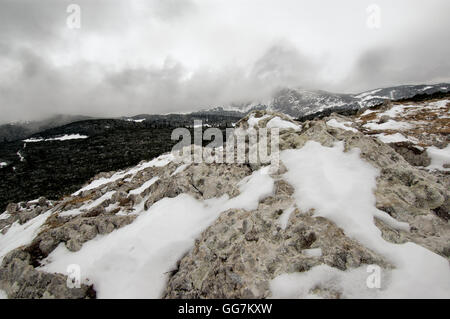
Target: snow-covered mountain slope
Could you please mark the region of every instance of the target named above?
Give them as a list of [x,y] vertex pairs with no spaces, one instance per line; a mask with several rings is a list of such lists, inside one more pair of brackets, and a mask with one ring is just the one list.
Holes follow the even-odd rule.
[[253,102],[242,104],[234,104],[227,107],[210,109],[210,111],[220,112],[229,111],[239,111],[245,113],[254,110],[268,110],[276,112],[281,112],[290,116],[297,118],[323,111],[327,109],[340,110],[356,110],[362,108],[370,107],[381,104],[385,101],[395,101],[409,99],[421,95],[430,95],[438,93],[446,93],[450,91],[450,84],[437,84],[435,85],[406,85],[372,90],[358,94],[339,94],[322,91],[315,91],[299,89],[282,89],[275,93],[273,97],[269,101],[261,102]]
[[[6,212],[0,215],[0,288],[9,298],[129,298],[312,298],[450,298],[450,270],[449,179],[445,171],[448,164],[448,131],[436,129],[438,121],[448,124],[449,101],[431,101],[420,105],[395,103],[348,117],[338,115],[301,123],[294,121],[284,114],[261,111],[252,112],[236,124],[236,133],[267,128],[279,130],[280,165],[266,165],[260,162],[224,163],[209,161],[224,149],[206,152],[206,160],[200,163],[178,162],[171,152],[122,171],[99,174],[78,191],[58,201],[39,200],[9,205]],[[432,158],[429,166],[416,163],[414,153],[398,134],[406,138],[423,136],[414,147],[427,153],[416,156]],[[417,110],[428,110],[423,119],[411,120],[423,114]],[[71,288],[76,281],[79,272],[80,288]],[[194,151],[207,151],[199,146],[191,146]]]

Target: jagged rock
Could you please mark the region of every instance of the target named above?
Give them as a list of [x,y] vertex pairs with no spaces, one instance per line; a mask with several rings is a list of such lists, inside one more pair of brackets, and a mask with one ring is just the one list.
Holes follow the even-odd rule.
[[31,265],[31,255],[21,249],[17,249],[12,251],[4,257],[0,270],[0,288],[6,292],[9,298],[44,298],[71,299],[92,298],[96,298],[96,293],[92,286],[81,284],[80,288],[69,288],[67,284],[67,276],[60,274],[52,274],[43,272],[36,269]]
[[[341,270],[353,269],[363,265],[376,264],[388,269],[394,267],[380,255],[345,235],[344,231],[329,220],[314,215],[314,210],[302,211],[295,206],[294,189],[283,177],[288,169],[282,164],[269,172],[274,180],[274,193],[260,201],[255,210],[233,209],[224,211],[197,239],[195,245],[178,263],[178,267],[171,272],[164,294],[164,298],[270,298],[269,281],[284,273],[303,272],[322,264]],[[173,198],[185,193],[200,201],[225,196],[232,198],[240,194],[239,183],[266,163],[249,163],[247,158],[245,163],[236,164],[216,163],[170,163],[162,167],[145,167],[145,161],[140,169],[126,171],[115,179],[59,201],[51,203],[41,198],[34,204],[25,203],[25,209],[15,204],[8,205],[7,211],[11,216],[0,221],[0,227],[6,233],[8,226],[18,220],[22,224],[45,212],[51,213],[30,244],[17,248],[4,257],[0,272],[0,288],[5,290],[9,297],[26,298],[74,298],[95,297],[94,287],[83,286],[80,290],[66,290],[66,276],[46,273],[36,267],[59,245],[63,243],[69,251],[76,252],[83,248],[84,244],[100,235],[106,235],[135,221],[137,215],[164,198]],[[296,125],[299,129],[289,128],[280,131],[280,150],[302,148],[308,141],[315,141],[330,148],[338,142],[343,143],[345,150],[360,149],[360,157],[379,170],[375,194],[377,208],[387,213],[398,221],[407,222],[410,226],[410,232],[396,229],[379,219],[374,220],[385,240],[395,243],[413,242],[447,258],[450,251],[449,199],[450,178],[442,172],[433,172],[422,168],[430,161],[419,148],[409,144],[386,144],[368,133],[364,127],[368,118],[361,113],[352,118],[334,114],[328,117],[299,124],[283,114],[258,111],[247,116],[235,126],[247,130],[249,118],[261,119],[254,127],[261,130],[274,116]],[[317,286],[317,295],[338,299],[340,292],[324,290]],[[348,130],[326,124],[331,120],[349,124]],[[280,217],[292,208],[286,227],[281,224]],[[96,178],[110,179],[115,172],[98,174]],[[320,250],[320,254],[309,254],[310,249]],[[195,151],[203,150],[198,146],[189,146]]]
[[7,213],[12,214],[16,212],[18,208],[18,205],[14,203],[11,203],[7,205],[6,210]]
[[403,142],[397,143],[391,143],[390,146],[394,148],[407,162],[414,166],[425,167],[429,166],[431,164],[431,160],[424,149],[420,149],[413,145],[413,143]]

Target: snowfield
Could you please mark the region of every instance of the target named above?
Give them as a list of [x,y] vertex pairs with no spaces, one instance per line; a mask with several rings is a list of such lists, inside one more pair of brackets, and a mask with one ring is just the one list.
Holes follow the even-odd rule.
[[154,159],[148,162],[143,163],[138,165],[130,170],[126,170],[115,173],[109,178],[103,178],[95,179],[90,183],[71,195],[78,195],[84,191],[93,189],[121,179],[128,175],[132,177],[141,171],[149,167],[160,167],[164,166],[173,161],[175,157],[171,154],[165,154]]
[[431,158],[431,162],[430,166],[426,167],[429,169],[435,169],[443,171],[450,171],[450,168],[446,168],[445,169],[444,164],[450,165],[450,145],[447,145],[447,147],[443,149],[439,149],[435,147],[431,147],[427,148],[427,152],[430,158]]
[[327,125],[332,127],[339,128],[350,131],[355,132],[355,133],[359,131],[358,130],[354,128],[351,127],[352,122],[339,122],[335,119],[334,119],[327,121]]
[[22,141],[29,143],[39,142],[52,141],[62,141],[78,139],[84,139],[88,138],[88,136],[77,134],[72,134],[70,135],[66,135],[58,137],[43,139],[45,138],[32,138],[24,140]]
[[274,298],[309,298],[309,289],[320,284],[330,287],[342,287],[343,298],[450,298],[450,267],[446,259],[418,245],[409,242],[401,245],[392,244],[384,240],[379,229],[375,225],[374,220],[376,216],[397,229],[409,230],[408,224],[398,222],[387,214],[375,208],[375,196],[373,191],[376,187],[376,178],[379,172],[360,158],[358,150],[354,149],[344,154],[344,144],[338,143],[334,148],[328,148],[310,140],[302,149],[282,151],[281,158],[288,170],[285,176],[287,180],[295,189],[296,204],[303,211],[316,210],[315,216],[320,216],[331,220],[344,230],[347,235],[384,256],[397,267],[393,271],[382,270],[388,273],[384,280],[383,289],[373,291],[364,286],[365,281],[360,278],[368,276],[364,269],[356,269],[344,272],[322,265],[304,273],[281,275],[272,281],[272,292]]
[[[74,219],[78,222],[85,217],[79,215],[100,206],[104,213],[100,218],[126,216],[131,221],[109,232],[97,233],[71,252],[64,241],[57,241],[37,269],[44,272],[67,274],[68,265],[80,266],[82,283],[94,286],[97,298],[162,298],[173,271],[179,270],[177,263],[188,253],[206,245],[215,256],[214,244],[242,235],[247,241],[237,241],[238,259],[245,259],[240,246],[260,254],[247,264],[257,276],[266,275],[264,297],[279,298],[321,298],[317,287],[338,298],[450,298],[450,262],[439,249],[432,251],[410,241],[398,245],[386,240],[376,220],[382,221],[390,232],[412,235],[418,226],[415,217],[390,214],[379,209],[380,197],[388,193],[388,205],[394,202],[389,195],[399,189],[412,198],[406,205],[415,205],[415,193],[408,193],[405,184],[387,184],[381,193],[377,180],[390,181],[407,171],[415,178],[422,178],[424,188],[431,193],[436,181],[425,183],[433,170],[450,171],[443,165],[450,164],[450,145],[443,149],[418,143],[409,132],[392,132],[414,127],[409,123],[393,120],[356,123],[332,116],[321,122],[300,126],[280,116],[268,114],[258,118],[252,113],[247,120],[249,129],[259,127],[261,120],[267,120],[267,128],[285,129],[286,143],[298,148],[284,147],[280,154],[281,166],[232,167],[218,164],[179,164],[174,154],[165,154],[128,169],[98,175],[63,203],[65,211],[52,203],[39,215],[21,225],[15,221],[4,235],[0,232],[0,263],[11,250],[30,243],[41,232],[48,217],[54,214],[64,222]],[[289,242],[302,226],[319,238],[326,231],[334,245],[338,238],[350,238],[372,256],[376,254],[382,265],[380,287],[375,289],[369,287],[368,277],[376,265],[366,265],[368,258],[362,257],[355,266],[344,261],[345,267],[337,267],[327,259],[341,248],[313,239],[314,244],[295,246],[296,241]],[[379,141],[386,143],[410,142],[423,145],[432,162],[426,169],[413,167],[396,153],[392,145],[387,146]],[[279,268],[278,272],[267,273],[267,263],[261,263],[263,271],[253,271],[253,265],[260,262],[261,255],[273,252],[278,263],[283,253],[290,249],[296,251],[286,262],[290,267],[293,257],[319,261],[304,268]],[[219,219],[225,234],[230,229],[231,237],[216,237],[222,228],[209,236],[215,240],[201,242],[202,233]],[[412,108],[400,105],[384,111],[381,116],[399,117]],[[238,212],[228,215],[220,215],[230,209],[243,210],[248,216],[236,223]],[[200,281],[205,279],[211,268],[199,268],[198,257],[191,265],[202,270]],[[433,191],[433,196],[444,198],[433,207],[442,207],[446,192]],[[204,196],[211,189],[224,190],[234,179],[233,189]],[[0,217],[1,222],[17,213],[8,208]],[[396,175],[383,175],[378,167],[396,170]],[[345,241],[342,249],[348,253],[357,246]],[[308,224],[308,220],[326,220],[328,226]],[[124,205],[115,199],[121,192],[128,201]],[[431,228],[442,218],[430,214],[426,218],[434,218]],[[267,235],[245,238],[252,231]],[[364,127],[375,130],[367,138]],[[436,102],[432,108],[445,107],[443,103]],[[328,234],[329,224],[338,231]],[[375,111],[366,111],[362,116],[371,115]],[[208,267],[212,259],[204,257]],[[0,290],[0,299],[7,296]],[[313,141],[316,136],[323,144]],[[254,221],[261,217],[261,225]],[[268,248],[259,250],[258,245]],[[219,179],[225,183],[214,183]]]
[[71,264],[81,265],[83,279],[95,284],[98,298],[159,298],[163,292],[167,278],[169,272],[176,268],[176,262],[191,249],[196,238],[219,216],[221,212],[231,208],[256,209],[259,201],[273,193],[274,181],[268,174],[269,170],[266,166],[242,181],[240,186],[241,194],[231,199],[226,196],[201,202],[186,194],[182,194],[174,198],[165,198],[152,205],[148,211],[141,211],[139,217],[131,224],[104,236],[98,236],[94,239],[84,244],[80,251],[72,253],[62,244],[56,249],[44,260],[42,269],[49,272],[55,272],[66,273],[67,266]]
[[50,216],[51,212],[49,211],[32,219],[25,224],[21,225],[17,222],[13,224],[5,234],[0,234],[0,263],[5,255],[10,251],[25,244],[29,244],[39,232],[41,227],[49,216]]

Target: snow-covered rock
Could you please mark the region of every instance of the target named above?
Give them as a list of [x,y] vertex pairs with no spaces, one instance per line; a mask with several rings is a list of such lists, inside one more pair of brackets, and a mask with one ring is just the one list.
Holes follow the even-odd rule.
[[[236,124],[236,130],[279,129],[280,164],[277,168],[261,163],[193,163],[178,162],[172,153],[121,171],[99,174],[78,191],[58,201],[39,200],[9,205],[6,212],[0,215],[0,289],[11,298],[128,298],[230,298],[309,297],[344,298],[450,297],[450,269],[449,180],[442,172],[412,165],[408,159],[391,146],[417,139],[416,129],[431,127],[418,123],[400,134],[409,140],[397,142],[400,136],[392,136],[386,144],[381,140],[397,131],[370,131],[366,123],[379,120],[378,115],[389,110],[379,110],[352,117],[333,115],[324,119],[299,123],[284,114],[261,111],[252,112]],[[381,289],[372,289],[366,284],[368,266],[381,267]],[[66,281],[71,279],[67,268],[75,264],[81,271],[79,288],[69,289]],[[398,121],[407,108],[399,108],[388,114]],[[424,139],[417,142],[423,153],[433,145],[423,144]]]

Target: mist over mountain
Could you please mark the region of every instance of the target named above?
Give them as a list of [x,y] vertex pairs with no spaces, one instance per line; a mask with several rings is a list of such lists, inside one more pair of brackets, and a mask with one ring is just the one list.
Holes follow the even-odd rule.
[[426,85],[405,85],[371,90],[357,94],[343,94],[333,93],[321,90],[307,90],[303,89],[287,88],[277,91],[269,101],[263,102],[252,102],[241,104],[234,104],[227,107],[217,108],[211,109],[217,111],[233,111],[248,112],[254,110],[269,110],[283,113],[296,118],[302,117],[306,115],[311,115],[330,109],[335,111],[354,110],[365,108],[381,104],[386,101],[396,101],[411,98],[422,95],[426,96],[438,93],[446,93],[450,91],[450,84],[446,83]]

